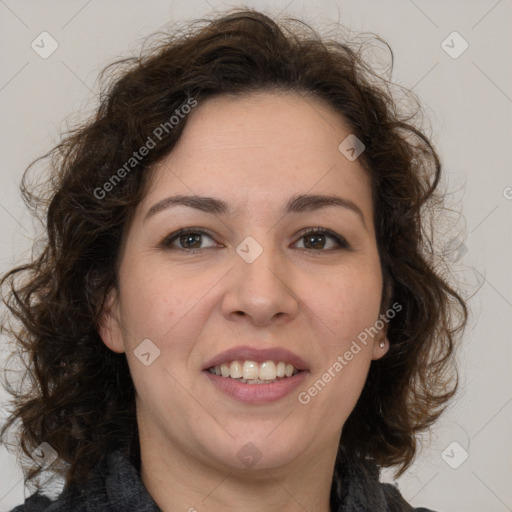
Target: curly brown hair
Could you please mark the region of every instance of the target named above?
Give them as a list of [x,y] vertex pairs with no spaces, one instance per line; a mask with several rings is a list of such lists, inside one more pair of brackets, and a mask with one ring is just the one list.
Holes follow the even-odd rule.
[[[375,72],[363,56],[364,43],[353,40],[324,39],[310,27],[297,19],[277,22],[254,10],[236,10],[164,36],[138,56],[113,63],[103,71],[100,103],[94,118],[70,132],[44,157],[50,160],[50,174],[42,195],[28,184],[28,172],[35,162],[25,171],[20,189],[27,205],[45,214],[45,232],[39,242],[41,250],[28,263],[14,268],[1,278],[2,295],[11,321],[6,329],[26,367],[22,385],[9,387],[15,407],[0,433],[3,441],[9,428],[20,422],[20,447],[27,456],[42,442],[50,443],[60,457],[51,469],[66,477],[66,483],[83,481],[106,452],[115,447],[123,448],[135,464],[140,464],[134,388],[125,355],[108,350],[98,333],[99,320],[108,291],[117,285],[117,270],[122,238],[135,209],[144,196],[154,165],[173,149],[188,121],[185,116],[153,149],[105,193],[99,191],[159,126],[192,97],[199,103],[206,98],[227,93],[240,95],[261,91],[285,91],[322,99],[344,118],[352,133],[366,145],[359,160],[371,177],[377,242],[384,280],[382,310],[397,301],[404,309],[388,323],[389,352],[381,360],[373,361],[362,393],[343,429],[339,447],[383,467],[398,466],[398,475],[410,465],[416,453],[417,435],[436,420],[457,388],[457,374],[454,362],[454,346],[467,321],[466,304],[437,266],[439,259],[433,246],[432,213],[443,208],[442,195],[437,191],[441,174],[441,161],[427,136],[414,123],[421,109],[414,93],[404,90],[417,107],[407,113],[393,96],[392,83]],[[41,469],[36,464],[27,465],[26,480],[31,482]]]

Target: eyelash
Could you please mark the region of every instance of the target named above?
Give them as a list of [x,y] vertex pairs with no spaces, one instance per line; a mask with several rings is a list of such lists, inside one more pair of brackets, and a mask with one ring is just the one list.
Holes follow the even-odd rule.
[[[161,245],[164,249],[189,253],[190,255],[212,247],[204,248],[188,249],[177,247],[173,247],[172,243],[180,237],[189,234],[197,234],[206,236],[213,240],[213,237],[202,229],[190,228],[183,228],[166,237],[162,242]],[[324,235],[333,239],[341,246],[337,249],[322,249],[318,250],[312,249],[302,248],[311,254],[319,254],[336,250],[349,249],[350,247],[344,237],[324,228],[316,227],[318,228],[311,228],[301,232],[298,240],[302,239],[309,235]]]

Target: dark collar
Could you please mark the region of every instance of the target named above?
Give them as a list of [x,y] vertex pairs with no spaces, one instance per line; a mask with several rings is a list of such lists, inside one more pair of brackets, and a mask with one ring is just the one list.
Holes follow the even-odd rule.
[[156,504],[144,486],[137,470],[120,449],[109,453],[95,469],[87,484],[82,486],[71,486],[66,488],[55,503],[43,512],[103,512],[126,511],[149,512],[161,512]]
[[331,490],[331,511],[336,512],[410,512],[414,510],[402,497],[397,487],[389,484],[383,484],[379,482],[379,471],[376,465],[370,461],[364,461],[354,456],[349,456],[344,451],[339,452]]

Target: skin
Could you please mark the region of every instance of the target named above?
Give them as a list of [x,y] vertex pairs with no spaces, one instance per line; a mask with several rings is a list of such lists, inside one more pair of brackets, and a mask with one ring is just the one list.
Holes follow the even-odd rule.
[[[203,101],[193,110],[177,147],[156,167],[149,187],[127,231],[119,263],[119,289],[111,291],[105,309],[100,335],[112,351],[125,352],[135,386],[141,446],[141,477],[145,486],[162,510],[328,511],[334,461],[341,431],[363,388],[372,359],[382,358],[388,347],[384,332],[373,338],[307,405],[298,402],[297,394],[308,389],[348,349],[359,333],[379,319],[382,279],[373,221],[373,211],[369,176],[358,161],[348,161],[337,147],[351,133],[341,116],[323,101],[290,93],[262,92],[248,96],[221,96]],[[258,348],[285,347],[305,359],[309,370],[301,387],[278,401],[266,404],[247,404],[236,400],[219,391],[201,371],[207,361],[220,352],[242,344]],[[295,194],[334,194],[354,202],[361,210],[364,221],[351,209],[335,206],[283,216],[282,211],[288,200]],[[149,209],[158,201],[177,194],[210,196],[227,202],[232,214],[210,214],[184,205],[165,209],[144,220]],[[264,250],[253,263],[246,263],[235,250],[248,235],[254,238]],[[143,339],[149,339],[160,349],[160,356],[146,367],[133,353]],[[200,228],[210,234],[188,242],[177,239],[165,248],[161,241],[182,227]],[[344,237],[350,248],[341,247],[327,235],[311,242],[303,230],[323,226]],[[249,442],[255,444],[262,458],[250,469],[236,455]]]

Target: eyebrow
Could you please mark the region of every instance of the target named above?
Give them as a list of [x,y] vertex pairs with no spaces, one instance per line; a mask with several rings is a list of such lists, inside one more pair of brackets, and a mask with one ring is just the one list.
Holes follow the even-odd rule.
[[[314,211],[320,209],[335,206],[347,209],[357,214],[366,228],[366,223],[362,210],[352,201],[348,199],[333,195],[309,194],[300,194],[292,197],[287,203],[283,211],[284,215]],[[148,211],[144,218],[144,222],[149,218],[162,211],[177,206],[185,206],[199,210],[209,214],[220,215],[230,214],[231,211],[227,203],[218,199],[204,196],[176,195],[164,199],[154,204]]]

